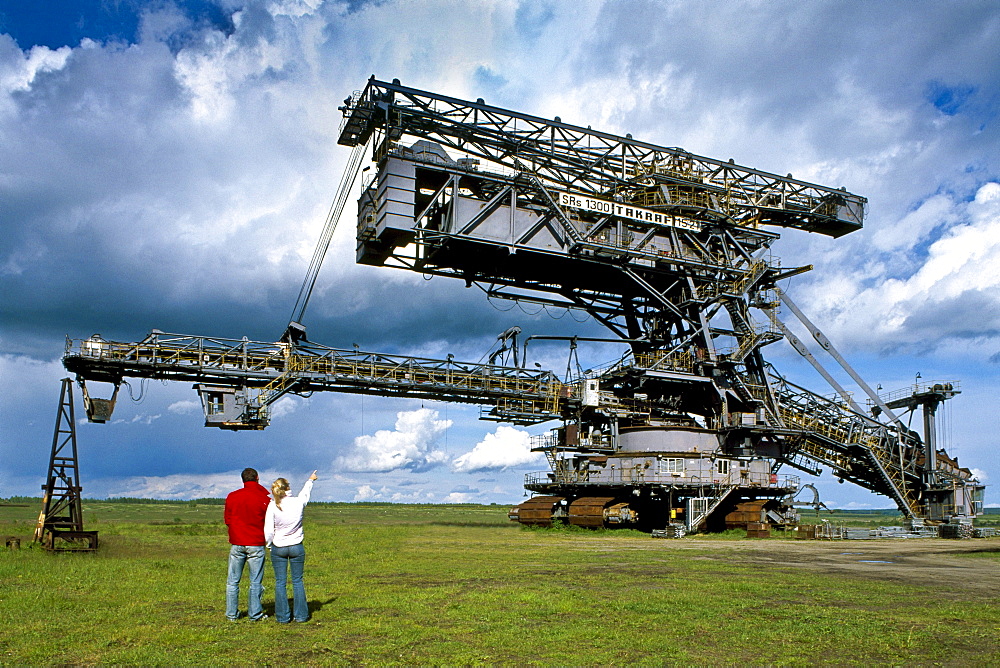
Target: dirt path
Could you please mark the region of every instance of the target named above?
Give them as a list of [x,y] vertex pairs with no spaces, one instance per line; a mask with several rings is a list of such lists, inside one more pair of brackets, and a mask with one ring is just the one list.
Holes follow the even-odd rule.
[[682,549],[698,549],[700,558],[741,563],[767,564],[771,566],[890,581],[917,586],[932,586],[955,591],[958,596],[973,592],[979,594],[1000,593],[1000,539],[949,540],[939,539],[904,539],[817,541],[802,540],[776,541],[710,541],[685,538]]

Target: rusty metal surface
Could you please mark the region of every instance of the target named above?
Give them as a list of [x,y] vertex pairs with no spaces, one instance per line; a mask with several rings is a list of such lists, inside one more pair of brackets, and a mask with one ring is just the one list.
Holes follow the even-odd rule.
[[568,522],[573,525],[584,527],[599,528],[604,526],[604,509],[610,504],[615,501],[615,497],[582,497],[572,502],[569,507]]
[[764,518],[766,500],[756,500],[737,504],[733,510],[726,514],[725,519],[725,528],[729,529],[734,528],[748,528],[749,524],[762,522]]
[[536,496],[512,508],[508,515],[511,520],[528,525],[550,527],[553,521],[553,514],[565,498],[560,496]]

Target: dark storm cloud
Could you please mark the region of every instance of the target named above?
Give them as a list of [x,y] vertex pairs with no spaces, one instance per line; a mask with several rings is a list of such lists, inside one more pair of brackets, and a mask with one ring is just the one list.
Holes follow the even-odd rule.
[[[423,281],[395,283],[378,280],[392,269],[366,269],[358,273],[358,280],[345,284],[332,283],[329,290],[314,299],[310,312],[309,334],[314,340],[347,347],[353,342],[369,349],[404,352],[411,346],[449,344],[454,354],[463,353],[462,361],[475,361],[495,343],[497,335],[513,325],[521,326],[525,334],[594,335],[601,332],[596,323],[588,319],[578,322],[558,308],[540,312],[537,307],[521,309],[510,302],[488,300],[485,294],[477,288],[465,288],[462,281],[445,278]],[[575,314],[578,319],[583,319],[585,314]]]
[[[261,266],[259,253],[266,249],[280,281],[297,263],[274,243],[298,241],[283,223],[281,212],[294,217],[303,215],[276,201],[307,179],[299,171],[300,160],[315,160],[316,144],[305,144],[276,110],[234,111],[229,123],[221,125],[191,119],[191,92],[178,77],[178,64],[162,43],[154,42],[127,48],[87,48],[75,50],[62,68],[38,72],[26,90],[12,90],[1,133],[8,150],[0,160],[6,205],[0,215],[5,234],[0,285],[6,295],[3,318],[18,329],[52,334],[78,324],[88,330],[101,318],[114,334],[156,326],[161,328],[217,326],[232,334],[242,331],[264,334],[242,317],[226,323],[233,302],[269,309],[271,299],[289,304],[293,286],[276,284]],[[7,42],[4,53],[11,70],[21,54]],[[276,190],[270,199],[259,197],[264,183]]]
[[[272,15],[256,5],[242,10],[235,33],[190,20],[178,29],[188,36],[186,48],[174,54],[163,41],[149,40],[135,46],[76,49],[61,67],[36,72],[29,85],[10,94],[12,109],[2,131],[13,150],[0,159],[8,205],[0,215],[0,222],[10,233],[5,240],[0,287],[9,297],[3,307],[6,351],[41,353],[42,339],[57,340],[66,333],[80,337],[96,332],[113,339],[136,339],[154,327],[164,331],[269,340],[277,338],[285,326],[306,263],[299,253],[312,244],[315,233],[306,233],[331,195],[331,185],[321,185],[314,166],[321,166],[329,179],[339,157],[325,128],[314,130],[295,122],[313,111],[292,101],[290,118],[268,100],[288,86],[302,85],[309,68],[293,56],[266,65],[213,55],[219,40],[231,39],[234,49],[250,49],[278,38]],[[325,297],[317,294],[309,313],[310,338],[340,346],[354,341],[367,348],[402,350],[423,341],[449,341],[461,347],[466,340],[492,337],[512,324],[501,312],[489,307],[478,290],[463,291],[442,281],[402,288],[370,271],[351,267],[350,258],[328,257],[321,283],[333,272],[337,282]],[[200,78],[223,75],[217,86],[232,89],[216,100]],[[210,59],[248,70],[245,76],[218,73]],[[5,54],[9,67],[23,66],[22,53],[9,43]],[[285,199],[306,187],[315,198]]]
[[[710,13],[692,12],[686,3],[618,2],[605,4],[595,23],[595,32],[578,59],[581,78],[606,77],[611,81],[605,100],[616,100],[631,128],[669,129],[675,141],[694,152],[730,156],[769,171],[800,171],[807,163],[856,160],[870,153],[872,160],[906,160],[888,169],[922,179],[918,186],[933,192],[944,166],[968,189],[976,183],[961,176],[970,153],[939,144],[943,132],[960,143],[994,117],[1000,91],[1000,18],[994,6],[977,2],[921,5],[919,12],[907,3],[730,3],[717,6]],[[873,197],[873,207],[906,205],[895,176],[881,182],[870,168],[843,175],[846,185]],[[941,104],[953,113],[958,97],[963,99],[961,118],[950,126],[934,125]],[[910,141],[922,143],[916,156],[903,155]],[[997,129],[987,127],[995,144]],[[939,93],[928,101],[928,89]],[[641,40],[622,38],[642,34]],[[995,173],[997,159],[989,159]]]
[[1000,337],[1000,304],[995,293],[989,293],[979,290],[970,290],[944,302],[928,302],[914,309],[907,317],[903,325],[909,330],[917,333],[924,332],[928,342],[936,343],[942,338],[969,339],[995,339]]

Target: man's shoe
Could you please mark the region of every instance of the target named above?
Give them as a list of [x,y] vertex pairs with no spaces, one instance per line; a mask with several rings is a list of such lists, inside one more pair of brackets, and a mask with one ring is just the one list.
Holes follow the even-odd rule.
[[268,619],[269,616],[266,614],[262,614],[260,617],[251,619],[251,621],[262,621]]

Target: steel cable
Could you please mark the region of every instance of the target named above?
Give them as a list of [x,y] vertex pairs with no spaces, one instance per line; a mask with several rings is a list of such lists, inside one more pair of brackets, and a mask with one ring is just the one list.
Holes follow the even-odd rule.
[[337,195],[331,205],[323,229],[306,273],[305,279],[300,289],[290,320],[301,324],[321,267],[344,207],[348,199],[359,171],[362,156],[367,144],[359,144],[354,147],[338,187]]

